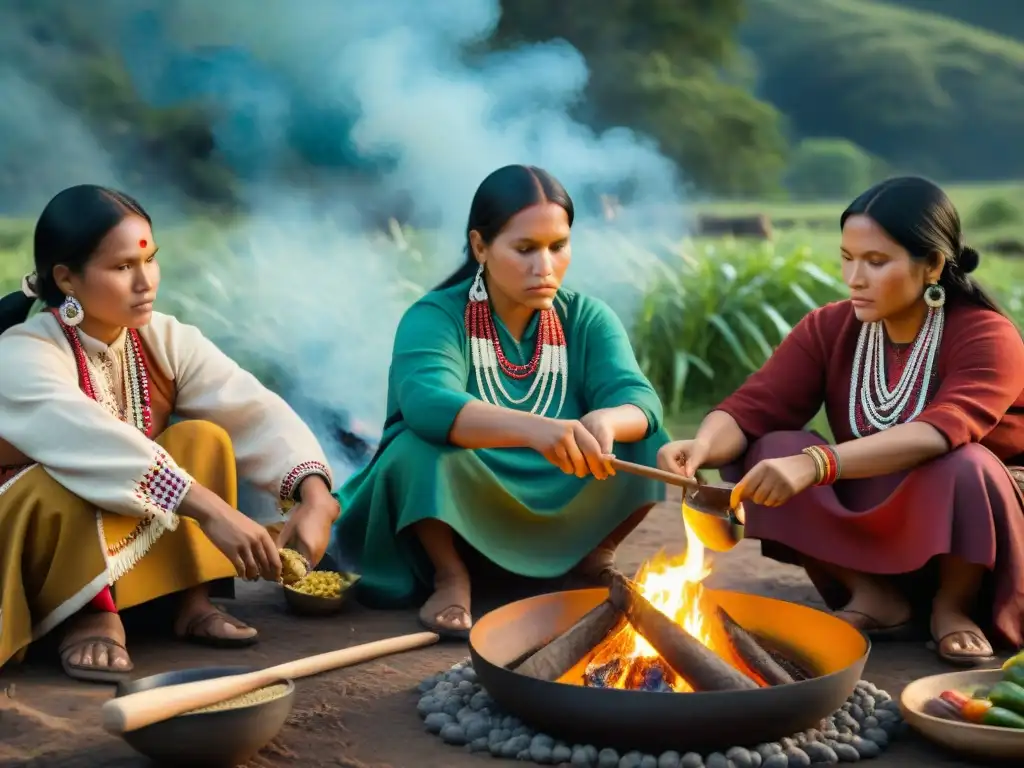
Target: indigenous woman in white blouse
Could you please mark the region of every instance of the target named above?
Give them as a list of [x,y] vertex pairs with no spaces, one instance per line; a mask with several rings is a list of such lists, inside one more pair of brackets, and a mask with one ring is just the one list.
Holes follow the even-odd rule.
[[[175,594],[174,632],[180,639],[228,647],[255,643],[256,630],[216,608],[210,601],[210,583],[232,577],[278,580],[281,568],[277,547],[292,543],[314,563],[322,557],[339,507],[330,494],[331,474],[318,441],[289,406],[221,352],[195,328],[152,310],[161,276],[150,218],[138,203],[120,192],[86,184],[64,190],[47,205],[36,226],[34,244],[35,272],[25,279],[22,291],[0,299],[0,666],[22,655],[32,641],[60,627],[60,659],[67,674],[78,679],[115,682],[133,669],[118,611]],[[236,470],[280,498],[283,508],[295,503],[278,539],[236,509]],[[28,318],[36,296],[48,309]],[[172,414],[185,419],[169,426]]]

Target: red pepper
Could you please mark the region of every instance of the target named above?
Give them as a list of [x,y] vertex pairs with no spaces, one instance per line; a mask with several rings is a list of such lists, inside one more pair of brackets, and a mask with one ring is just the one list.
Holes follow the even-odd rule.
[[961,692],[948,690],[940,694],[940,699],[956,708],[959,713],[966,721],[974,723],[981,723],[985,715],[993,705],[989,700],[982,698],[972,698]]
[[961,711],[966,704],[970,701],[970,698],[961,692],[952,690],[948,690],[941,693],[939,698],[951,704]]

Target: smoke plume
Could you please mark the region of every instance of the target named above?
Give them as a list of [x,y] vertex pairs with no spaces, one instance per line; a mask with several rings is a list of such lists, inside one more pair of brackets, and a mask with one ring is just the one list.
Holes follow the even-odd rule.
[[[202,103],[213,109],[215,156],[239,177],[250,216],[222,227],[209,222],[174,247],[189,253],[161,251],[168,272],[165,301],[208,332],[229,354],[274,370],[284,393],[321,433],[332,429],[324,414],[350,414],[372,434],[382,422],[392,337],[401,313],[420,293],[460,263],[466,218],[472,193],[486,174],[505,163],[540,164],[560,178],[580,205],[568,285],[607,299],[629,322],[647,268],[636,255],[641,245],[682,227],[675,169],[648,140],[622,128],[597,134],[568,116],[587,82],[587,66],[578,51],[560,40],[491,54],[472,53],[493,32],[501,11],[497,0],[93,0],[80,24],[123,57],[134,88],[150,105],[165,107]],[[75,63],[73,52],[49,49],[16,24],[0,24],[0,42],[8,52],[0,61],[0,84],[8,98],[0,117],[0,167],[17,168],[22,202],[29,201],[36,212],[59,188],[84,181],[117,184],[173,221],[184,205],[164,182],[110,159],[71,108],[40,87]],[[381,211],[380,222],[405,206],[428,240],[404,244],[401,234],[368,228],[366,211]],[[630,199],[622,219],[609,226],[601,217],[601,194],[625,194]],[[186,275],[172,270],[175,258],[196,265]],[[347,473],[344,453],[334,446],[340,479]]]

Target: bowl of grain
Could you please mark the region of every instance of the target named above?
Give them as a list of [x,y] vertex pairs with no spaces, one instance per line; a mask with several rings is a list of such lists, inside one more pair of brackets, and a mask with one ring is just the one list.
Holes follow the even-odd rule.
[[359,580],[359,576],[355,574],[324,570],[326,571],[311,571],[301,579],[291,584],[286,584],[282,586],[287,607],[296,614],[314,616],[330,615],[340,611],[347,602],[352,588]]
[[[291,680],[284,680],[238,697],[124,733],[123,737],[135,750],[162,765],[194,766],[198,768],[228,768],[245,763],[277,736],[291,712],[294,701],[295,686]],[[167,686],[223,677],[253,671],[245,667],[212,667],[173,671],[118,684],[116,697]]]

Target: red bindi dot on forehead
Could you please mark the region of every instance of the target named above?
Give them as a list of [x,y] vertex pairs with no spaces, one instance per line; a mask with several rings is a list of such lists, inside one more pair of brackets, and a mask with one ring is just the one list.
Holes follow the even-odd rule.
[[146,248],[149,242],[145,239],[140,239],[139,242],[139,246],[142,248]]

